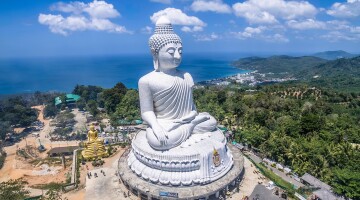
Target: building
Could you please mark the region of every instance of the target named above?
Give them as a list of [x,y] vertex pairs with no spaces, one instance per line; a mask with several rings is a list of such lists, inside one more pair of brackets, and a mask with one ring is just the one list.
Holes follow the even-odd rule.
[[317,190],[313,192],[313,198],[317,200],[346,200],[343,197],[335,195],[335,194],[328,190],[322,189],[318,190]]
[[311,175],[307,173],[305,173],[300,179],[302,183],[306,185],[317,189],[315,191],[314,190],[311,196],[311,199],[316,200],[345,200],[343,197],[339,196],[338,196],[332,192],[332,187]]
[[249,198],[250,200],[254,199],[263,200],[280,200],[285,198],[280,198],[280,197],[273,194],[273,191],[265,187],[264,185],[259,184],[257,185],[256,185],[252,193]]
[[72,155],[74,150],[79,149],[79,146],[69,146],[65,147],[56,147],[51,149],[48,153],[49,157],[58,157],[63,155],[66,156]]
[[311,175],[307,173],[305,173],[301,178],[300,177],[301,181],[304,185],[312,186],[313,187],[320,188],[328,190],[331,190],[331,186],[330,186],[323,182]]
[[[79,95],[71,94],[66,94],[65,96],[66,100],[64,101],[66,101],[66,105],[75,105],[76,103],[80,98],[80,96]],[[55,106],[61,106],[63,102],[62,101],[60,96],[58,97],[56,97],[55,100]]]

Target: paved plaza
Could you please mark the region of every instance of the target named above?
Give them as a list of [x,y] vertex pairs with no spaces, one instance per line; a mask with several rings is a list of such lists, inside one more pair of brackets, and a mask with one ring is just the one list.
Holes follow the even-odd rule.
[[[117,176],[115,175],[117,166],[117,162],[114,162],[112,166],[103,168],[98,168],[88,171],[92,175],[89,179],[88,175],[86,178],[86,185],[85,189],[86,191],[85,196],[85,200],[106,200],[123,199],[123,190],[121,190],[121,184],[119,184],[119,181]],[[95,173],[97,174],[97,178],[95,178]],[[104,174],[101,172],[103,170]]]

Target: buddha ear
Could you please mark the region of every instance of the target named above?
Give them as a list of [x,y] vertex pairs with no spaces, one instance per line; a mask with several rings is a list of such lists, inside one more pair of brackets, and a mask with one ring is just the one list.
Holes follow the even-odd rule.
[[153,48],[151,48],[151,52],[153,56],[153,63],[155,71],[159,71],[158,67],[159,69],[159,63],[158,54],[157,54],[155,49]]
[[155,71],[159,71],[159,61],[158,56],[154,55],[153,58],[153,63]]

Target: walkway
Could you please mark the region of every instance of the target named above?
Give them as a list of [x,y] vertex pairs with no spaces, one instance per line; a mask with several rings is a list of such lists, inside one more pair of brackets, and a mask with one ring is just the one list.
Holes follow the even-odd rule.
[[[272,167],[269,165],[266,166],[273,171],[273,172],[284,180],[292,184],[297,188],[305,186],[301,183],[302,182],[299,182],[287,175],[286,174],[286,173],[280,171],[276,168]],[[262,159],[251,152],[248,152],[247,154],[251,159],[252,160],[256,163],[258,163],[262,162]]]

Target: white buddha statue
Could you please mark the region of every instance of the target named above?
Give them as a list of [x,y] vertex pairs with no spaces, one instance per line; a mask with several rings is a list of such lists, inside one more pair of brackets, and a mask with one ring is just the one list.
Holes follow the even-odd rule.
[[188,186],[196,184],[205,184],[218,179],[228,172],[232,168],[233,162],[231,151],[226,146],[226,139],[221,131],[217,128],[217,124],[215,119],[207,113],[198,113],[193,100],[192,88],[194,84],[192,77],[189,73],[181,71],[176,68],[181,64],[182,52],[182,43],[180,38],[174,32],[170,21],[165,17],[160,17],[156,24],[155,34],[150,37],[149,43],[153,57],[154,65],[155,70],[142,77],[139,81],[139,89],[141,112],[143,120],[150,124],[148,128],[137,133],[132,142],[132,148],[128,158],[128,165],[131,170],[139,176],[153,183],[165,185],[184,186]]
[[149,43],[153,57],[155,70],[142,77],[139,81],[139,88],[141,112],[141,116],[149,125],[146,136],[151,147],[158,150],[166,150],[177,146],[187,140],[191,134],[199,134],[213,131],[217,124],[215,119],[207,113],[198,113],[193,100],[192,89],[194,82],[190,74],[177,69],[181,62],[182,56],[182,43],[180,38],[174,33],[169,20],[165,17],[161,17],[156,24],[155,34],[150,38]]

